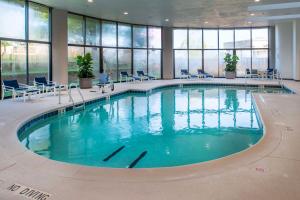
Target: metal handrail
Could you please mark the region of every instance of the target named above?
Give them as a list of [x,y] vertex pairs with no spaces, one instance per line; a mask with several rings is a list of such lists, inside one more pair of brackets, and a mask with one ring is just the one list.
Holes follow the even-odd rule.
[[72,92],[71,92],[73,88],[76,88],[82,100],[83,107],[85,110],[85,105],[86,103],[83,95],[80,88],[76,85],[78,84],[71,83],[69,86],[68,91],[69,98],[69,102],[72,102],[73,106],[74,109],[75,107],[75,102],[72,95]]

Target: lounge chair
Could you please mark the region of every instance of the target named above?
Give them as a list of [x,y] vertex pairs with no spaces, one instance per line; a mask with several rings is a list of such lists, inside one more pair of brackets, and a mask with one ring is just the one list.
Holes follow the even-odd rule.
[[109,87],[112,92],[114,90],[114,86],[113,81],[110,80],[109,75],[105,73],[101,73],[99,77],[99,83],[95,84],[100,88],[98,89],[102,89],[102,93],[105,93],[105,87]]
[[256,69],[251,69],[253,70],[247,69],[246,70],[245,78],[259,78],[258,70]]
[[267,78],[274,79],[280,79],[280,75],[277,69],[272,69],[274,68],[270,69],[267,69]]
[[55,82],[49,81],[47,81],[46,77],[35,77],[34,80],[34,84],[37,88],[41,88],[41,91],[46,93],[51,92],[53,92],[55,96],[56,94],[56,89],[58,88]]
[[137,74],[140,79],[141,77],[141,81],[146,80],[155,80],[156,78],[152,76],[147,75],[143,72],[145,71],[137,71]]
[[127,71],[122,71],[124,72],[120,72],[120,82],[124,81],[125,79],[125,82],[135,81],[136,80],[140,80],[140,78],[138,77],[133,76],[129,75]]
[[191,78],[191,74],[187,71],[189,70],[183,69],[181,69],[181,74],[180,78],[183,79],[190,79]]
[[2,86],[3,91],[2,100],[4,99],[5,92],[11,92],[12,94],[12,98],[15,99],[18,97],[22,96],[25,103],[26,99],[26,97],[27,95],[29,99],[31,99],[31,95],[38,95],[40,94],[40,90],[38,88],[31,86],[30,86],[23,84],[18,83],[18,81],[16,80],[4,80],[3,83],[3,88]]
[[203,70],[201,69],[199,69],[197,70],[198,74],[199,77],[208,78],[214,78],[214,75],[207,73]]

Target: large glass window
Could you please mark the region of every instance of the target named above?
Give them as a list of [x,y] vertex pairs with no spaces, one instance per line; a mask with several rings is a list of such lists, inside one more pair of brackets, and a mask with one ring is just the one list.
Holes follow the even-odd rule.
[[175,50],[174,55],[175,57],[174,61],[175,61],[174,65],[175,63],[175,77],[178,78],[181,76],[181,70],[185,69],[188,70],[188,51],[186,50]]
[[223,29],[219,30],[219,48],[222,49],[233,49],[234,47],[234,30],[230,29],[226,30],[228,29]]
[[189,49],[202,49],[202,29],[199,30],[195,29],[196,30],[190,29],[189,32]]
[[160,49],[161,47],[161,28],[153,27],[149,27],[148,30],[149,47],[150,48],[156,48]]
[[215,76],[218,76],[218,59],[218,50],[205,50],[204,53],[204,58],[205,58],[204,62],[204,66],[205,72],[209,73]]
[[117,81],[118,79],[118,74],[117,57],[117,49],[113,48],[104,48],[103,51],[103,68],[105,72],[109,74],[113,81]]
[[47,44],[31,43],[30,42],[28,46],[29,52],[28,51],[29,59],[29,80],[31,84],[33,82],[35,77],[47,77],[48,79],[49,71],[49,45]]
[[253,50],[252,53],[252,69],[256,69],[260,71],[266,70],[268,67],[268,50]]
[[175,78],[179,78],[181,69],[188,69],[190,74],[197,74],[197,69],[204,69],[205,72],[212,74],[215,76],[224,77],[225,73],[225,67],[224,58],[227,53],[233,55],[234,51],[240,59],[237,66],[237,76],[244,76],[246,69],[256,69],[262,71],[268,70],[269,52],[268,46],[269,40],[268,34],[269,30],[268,28],[240,28],[200,29],[186,29],[180,28],[182,29],[173,29],[173,33],[174,39],[173,43],[174,57],[174,64]]
[[85,53],[90,53],[92,55],[93,61],[93,72],[95,77],[95,81],[99,81],[96,79],[99,77],[100,69],[100,55],[99,48],[97,47],[86,47],[85,49]]
[[30,2],[29,5],[29,38],[30,40],[41,41],[49,41],[49,8],[44,6],[43,6]]
[[252,47],[255,48],[268,48],[268,29],[266,28],[260,28],[258,29],[252,29]]
[[134,26],[133,29],[133,47],[136,48],[147,48],[147,31],[146,27],[140,26]]
[[161,77],[161,50],[148,50],[148,73],[149,75],[154,77],[159,78]]
[[192,74],[196,74],[198,73],[198,69],[203,69],[202,62],[202,51],[200,50],[190,50],[189,53],[189,72]]
[[100,25],[99,20],[90,18],[86,18],[86,45],[100,46]]
[[84,22],[83,17],[79,15],[69,14],[68,19],[68,43],[71,44],[84,44]]
[[22,83],[26,83],[27,82],[26,63],[26,44],[25,42],[5,41],[1,41],[1,60],[2,74],[2,78],[3,80],[7,80],[16,79]]
[[132,54],[132,50],[130,49],[119,49],[118,52],[118,61],[119,73],[125,71],[129,74],[131,74],[132,62],[131,63],[132,59],[131,61]]
[[147,50],[141,49],[134,49],[133,62],[133,68],[134,74],[137,74],[137,71],[144,71],[144,73],[147,73]]
[[173,34],[173,48],[176,49],[185,49],[189,48],[187,46],[187,29],[174,29]]
[[218,30],[204,30],[203,32],[204,42],[203,40],[204,44],[204,49],[218,49]]
[[77,56],[79,55],[83,55],[84,53],[84,48],[82,47],[69,46],[68,49],[68,82],[71,83],[76,83],[78,82],[78,78],[77,73],[78,75],[78,69],[76,61]]
[[129,48],[132,46],[131,42],[132,44],[131,35],[131,26],[126,24],[118,24],[118,46],[121,47],[125,47]]
[[117,43],[116,40],[116,31],[117,33],[116,23],[114,22],[103,21],[102,24],[102,46],[113,47],[115,47]]
[[21,39],[25,39],[25,2],[21,0],[1,0],[0,3],[1,12],[0,13],[0,37],[4,38]]
[[250,35],[251,30],[249,29],[236,29],[235,32],[235,48],[250,48],[251,46],[251,33]]
[[244,76],[245,74],[246,69],[251,69],[251,50],[237,50],[236,53],[239,58],[239,61],[237,65],[237,75],[240,76]]
[[[29,1],[27,3],[23,0],[0,0],[0,6],[1,10],[0,15],[0,49],[1,53],[0,58],[2,71],[1,76],[1,80],[10,80],[15,79],[24,84],[31,84],[35,76],[44,76],[49,80],[49,72],[51,68],[50,55],[50,47],[51,43],[50,32],[50,24],[51,12],[48,7]],[[29,12],[26,14],[26,10]],[[10,95],[9,93],[4,95]]]
[[[69,34],[69,37],[73,37],[78,35],[82,35],[84,43],[83,44],[75,43],[78,39],[69,38],[69,80],[77,82],[77,68],[74,61],[76,56],[86,53],[92,53],[93,59],[94,75],[98,77],[99,72],[103,69],[112,76],[113,81],[119,81],[119,75],[121,71],[127,71],[130,75],[133,71],[135,75],[137,70],[143,70],[145,74],[151,75],[161,79],[161,52],[162,44],[161,35],[162,31],[160,27],[155,27],[129,24],[111,21],[107,21],[73,14],[69,14],[69,24],[77,24],[76,28],[72,26],[67,27],[73,29],[68,31],[73,34]],[[85,34],[81,34],[81,30]]]

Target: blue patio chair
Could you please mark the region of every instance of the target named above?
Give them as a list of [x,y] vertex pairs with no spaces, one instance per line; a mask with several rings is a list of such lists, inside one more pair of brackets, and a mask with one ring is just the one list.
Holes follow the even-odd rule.
[[127,71],[124,71],[120,72],[120,82],[121,82],[125,80],[125,82],[135,81],[136,80],[140,80],[140,78],[138,77],[133,76],[129,75]]
[[198,76],[200,76],[204,78],[214,78],[214,75],[207,73],[203,70],[202,69],[198,69],[197,72],[198,72]]
[[12,98],[15,99],[18,97],[22,96],[25,103],[26,99],[26,97],[27,95],[30,100],[32,94],[33,95],[38,95],[40,94],[40,90],[38,88],[24,84],[18,83],[18,81],[16,80],[3,80],[3,90],[2,101],[4,98],[4,94],[7,92],[11,92],[12,94]]
[[143,80],[155,80],[156,78],[152,76],[147,75],[143,72],[145,71],[137,71],[138,78],[139,77],[141,78],[141,82]]
[[34,84],[36,87],[41,88],[41,91],[46,93],[51,92],[53,91],[55,96],[56,94],[56,89],[58,88],[55,82],[51,81],[47,81],[46,77],[35,77],[34,80]]
[[98,89],[102,89],[102,93],[105,93],[105,88],[106,86],[110,88],[112,92],[114,89],[114,85],[112,81],[110,79],[108,74],[106,73],[100,73],[99,78],[99,83],[95,84],[100,88]]
[[187,69],[181,69],[181,74],[180,78],[183,79],[185,78],[190,79],[191,78],[191,74],[189,73]]

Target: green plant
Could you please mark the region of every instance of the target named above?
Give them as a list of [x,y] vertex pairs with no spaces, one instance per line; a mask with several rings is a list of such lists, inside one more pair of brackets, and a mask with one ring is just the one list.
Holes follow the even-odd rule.
[[95,77],[93,73],[93,68],[92,63],[93,65],[93,60],[91,55],[92,54],[88,53],[83,56],[79,55],[78,57],[77,55],[76,62],[79,69],[78,72],[78,77],[81,78],[93,78]]
[[236,72],[236,67],[239,60],[239,58],[236,54],[232,55],[228,53],[227,53],[224,59],[224,60],[226,64],[225,71],[228,72]]

